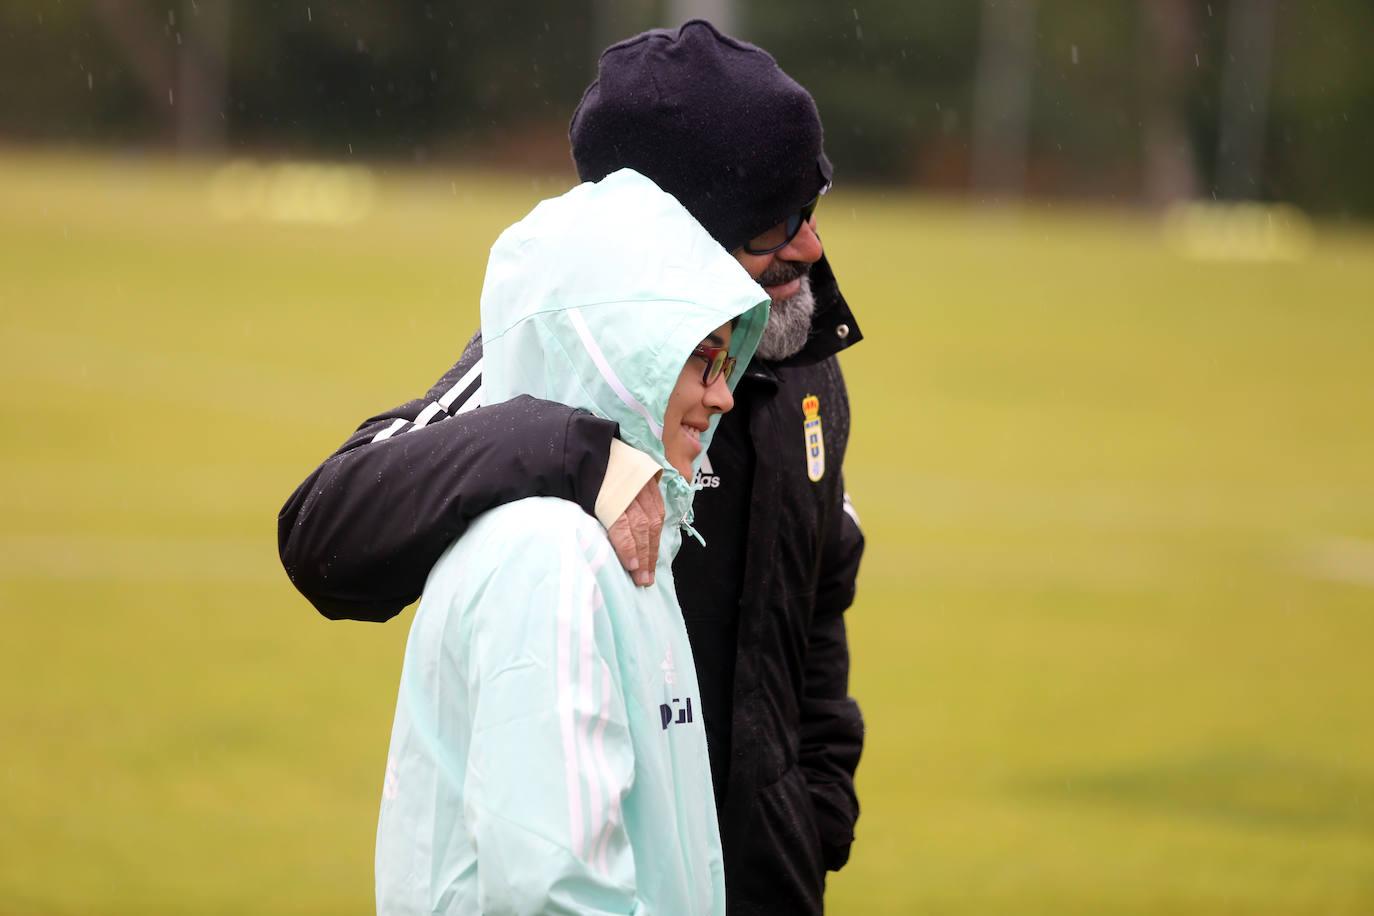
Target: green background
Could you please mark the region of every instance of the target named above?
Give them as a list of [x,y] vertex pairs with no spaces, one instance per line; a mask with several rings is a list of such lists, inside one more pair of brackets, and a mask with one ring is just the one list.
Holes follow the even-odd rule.
[[[341,160],[385,158],[419,163],[460,161],[553,170],[568,167],[568,123],[605,46],[651,27],[675,27],[690,16],[733,10],[731,32],[764,48],[814,96],[825,125],[825,144],[840,183],[870,182],[984,196],[1009,193],[1113,202],[1220,196],[1285,201],[1334,220],[1374,219],[1374,66],[1374,5],[1367,0],[1150,0],[1141,3],[1068,0],[890,0],[504,0],[500,3],[309,0],[231,3],[213,0],[121,0],[117,3],[10,0],[0,6],[0,136],[14,142],[145,149],[274,150]],[[985,185],[975,173],[979,118],[1006,110],[996,103],[980,116],[978,83],[1006,53],[984,48],[983,29],[1001,12],[1019,8],[1029,14],[1014,34],[1028,46],[1027,69],[1008,74],[1002,92],[1027,91],[1026,180]],[[197,108],[177,75],[218,60],[223,86],[204,102],[212,133],[188,147],[177,121]],[[1155,185],[1157,146],[1173,148],[1195,179],[1164,194]],[[1222,121],[1239,115],[1256,131],[1257,159],[1237,170],[1229,163],[1250,161],[1223,140]],[[1257,34],[1242,42],[1231,37],[1238,22]],[[1246,61],[1260,44],[1262,64],[1251,72]],[[218,9],[225,9],[219,42],[213,37]],[[1233,78],[1244,88],[1234,99],[1225,88]]]
[[[901,194],[836,190],[818,214],[826,245],[868,339],[843,357],[854,406],[847,479],[870,541],[851,624],[853,683],[870,728],[858,785],[864,809],[850,865],[829,884],[833,913],[1366,913],[1374,911],[1374,676],[1374,235],[1318,226],[1312,240],[1230,261],[1189,258],[1155,218],[1051,207],[983,212]],[[326,622],[290,587],[275,558],[275,513],[293,486],[365,416],[425,391],[472,333],[486,250],[499,231],[566,182],[453,171],[383,173],[366,218],[348,225],[212,218],[208,189],[212,163],[0,153],[0,670],[0,911],[8,913],[353,913],[370,909],[372,838],[408,614],[386,626]]]

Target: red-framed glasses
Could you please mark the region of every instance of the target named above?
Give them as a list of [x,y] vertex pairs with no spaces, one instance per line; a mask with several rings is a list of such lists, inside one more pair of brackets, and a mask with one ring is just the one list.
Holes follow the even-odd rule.
[[703,373],[703,383],[707,386],[711,385],[722,376],[728,381],[734,370],[736,363],[736,358],[729,355],[728,348],[724,347],[713,347],[702,344],[695,348],[691,355],[702,359],[706,363]]

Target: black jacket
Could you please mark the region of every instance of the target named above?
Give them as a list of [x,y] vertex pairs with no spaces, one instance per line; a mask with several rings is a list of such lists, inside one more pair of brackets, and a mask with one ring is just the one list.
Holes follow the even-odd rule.
[[[848,652],[843,613],[852,601],[864,540],[845,498],[841,470],[850,427],[847,393],[835,354],[861,337],[824,258],[811,271],[818,309],[807,348],[782,364],[755,360],[735,389],[735,409],[723,417],[701,471],[694,524],[708,546],[686,539],[673,568],[698,672],[724,851],[728,907],[733,914],[822,912],[825,870],[839,869],[847,859],[859,808],[852,783],[863,741],[863,719],[848,692]],[[526,398],[473,410],[480,402],[480,340],[474,337],[460,360],[425,397],[369,420],[292,494],[279,515],[279,550],[295,586],[327,617],[385,621],[419,596],[430,567],[473,518],[495,505],[536,494],[572,499],[591,512],[617,426],[564,406]]]

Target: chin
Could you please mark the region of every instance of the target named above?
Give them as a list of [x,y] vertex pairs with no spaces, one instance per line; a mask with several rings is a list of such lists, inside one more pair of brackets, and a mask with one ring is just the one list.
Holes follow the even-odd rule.
[[690,483],[693,473],[690,459],[686,459],[680,454],[674,454],[670,451],[665,454],[668,464],[681,475]]

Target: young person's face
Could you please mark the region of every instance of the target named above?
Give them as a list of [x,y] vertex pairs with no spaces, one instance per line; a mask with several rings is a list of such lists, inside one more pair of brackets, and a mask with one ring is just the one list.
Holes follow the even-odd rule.
[[[727,373],[722,371],[708,383],[706,377],[710,370],[710,361],[698,351],[688,358],[669,398],[663,425],[663,441],[668,462],[689,482],[692,478],[692,464],[701,449],[701,436],[707,431],[712,415],[728,412],[733,406],[733,397],[727,382]],[[727,322],[702,340],[701,348],[729,348],[733,328]]]

